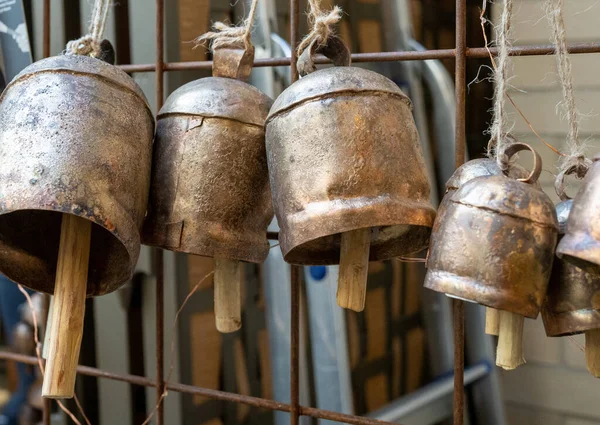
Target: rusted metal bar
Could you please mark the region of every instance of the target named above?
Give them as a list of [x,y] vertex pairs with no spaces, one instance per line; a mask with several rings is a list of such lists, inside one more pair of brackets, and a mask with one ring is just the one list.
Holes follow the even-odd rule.
[[[166,388],[170,391],[200,396],[212,399],[244,404],[256,407],[287,412],[292,412],[292,404],[276,402],[277,401],[227,392],[177,383],[167,383]],[[326,419],[356,425],[394,425],[389,422],[366,418],[303,406],[297,406],[300,414],[317,418]],[[147,387],[156,387],[156,381],[145,377],[126,374],[117,374],[86,366],[78,366],[77,372],[82,375],[114,380]],[[0,359],[11,360],[32,365],[37,365],[37,357],[29,356],[0,350]]]
[[[50,0],[44,0],[43,3],[43,57],[46,58],[50,56],[50,42],[51,38],[50,34],[51,28]],[[51,425],[51,407],[52,399],[44,399],[42,409],[42,419],[43,425]],[[49,300],[50,296],[46,296]],[[37,358],[36,361],[37,364]]]
[[50,25],[51,20],[50,9],[50,0],[44,0],[43,5],[43,57],[45,58],[50,56],[50,38],[51,40],[50,33],[51,28]]
[[[157,402],[156,421],[157,425],[164,425],[164,404],[163,395],[165,390],[164,373],[164,255],[162,249],[154,248],[154,263],[156,278],[156,396]],[[157,114],[163,104],[164,98],[164,0],[156,0],[156,63],[155,67],[156,71],[156,108]]]
[[[466,0],[456,0],[455,55],[455,97],[456,101],[455,124],[455,165],[457,169],[465,162],[466,138],[466,61],[467,57],[466,34],[466,14]],[[453,407],[454,425],[463,425],[464,419],[464,306],[463,300],[453,299],[454,353],[454,392]]]
[[[299,377],[299,356],[300,298],[300,279],[301,267],[292,265],[290,269],[291,277],[291,331],[290,354],[290,383],[291,387],[290,396],[291,407],[290,414],[290,425],[298,425],[300,416],[299,397],[300,388]],[[293,83],[299,79],[297,68],[297,55],[299,16],[299,0],[290,0],[290,44],[291,48],[290,69],[291,82]]]
[[[453,59],[456,55],[455,49],[441,49],[437,50],[429,50],[416,52],[410,51],[367,53],[352,54],[352,61],[357,63],[366,62],[409,61],[435,59]],[[526,46],[512,46],[509,51],[510,56],[528,56],[553,55],[556,48],[552,45],[530,45]],[[178,71],[211,69],[213,61],[191,61],[189,62],[173,62],[164,64],[164,71]],[[568,46],[569,52],[573,54],[600,53],[600,42],[592,43],[573,43]],[[291,58],[268,58],[256,59],[253,66],[258,67],[291,66]],[[122,65],[121,68],[128,73],[145,72],[153,72],[157,67],[153,64],[134,64],[130,65]],[[465,54],[467,58],[481,59],[489,57],[488,49],[484,48],[466,48]],[[330,63],[329,59],[319,55],[315,58],[315,63],[320,64]],[[496,47],[490,47],[489,52],[495,56],[498,52]]]
[[290,343],[291,347],[290,378],[291,390],[290,395],[291,409],[290,414],[291,418],[290,425],[298,425],[300,413],[299,404],[299,337],[300,315],[299,310],[300,298],[299,294],[300,290],[300,266],[292,265],[291,268],[291,341]]

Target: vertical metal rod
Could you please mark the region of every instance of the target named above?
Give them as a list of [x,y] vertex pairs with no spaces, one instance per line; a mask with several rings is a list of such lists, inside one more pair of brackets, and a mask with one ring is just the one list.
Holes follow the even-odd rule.
[[50,9],[50,0],[44,0],[43,7],[43,57],[46,58],[50,56],[50,24],[51,20]]
[[[456,0],[456,22],[455,71],[456,109],[455,160],[456,168],[460,167],[465,162],[466,136],[466,0]],[[453,300],[454,349],[454,425],[463,425],[464,417],[464,338],[465,333],[464,314],[464,303],[460,300]]]
[[291,269],[291,346],[290,354],[291,358],[290,367],[291,378],[290,379],[291,386],[290,399],[291,408],[290,415],[291,419],[289,424],[294,425],[299,425],[299,344],[300,308],[300,279],[301,267],[292,264]]
[[[300,281],[301,267],[293,265],[291,267],[291,311],[290,374],[290,381],[291,385],[290,398],[291,409],[290,414],[290,425],[299,425],[299,419],[299,339],[300,315]],[[297,56],[296,49],[298,44],[299,6],[299,0],[290,0],[290,35],[291,57],[290,71],[292,83],[298,80],[298,73],[296,65]]]
[[[43,5],[43,57],[46,58],[50,56],[50,42],[51,38],[50,34],[51,26],[50,4],[50,0],[44,0]],[[43,401],[42,413],[43,417],[42,421],[44,425],[51,425],[51,406],[52,400],[45,398]]]
[[[164,375],[164,257],[162,249],[156,248],[154,251],[154,259],[156,278],[156,392],[157,402],[160,402],[157,409],[157,418],[156,425],[164,425],[164,400],[161,400],[165,388]],[[164,0],[156,0],[156,108],[157,114],[163,104],[164,93]]]
[[291,63],[290,63],[291,81],[292,83],[298,80],[298,74],[296,60],[297,62],[297,54],[296,50],[298,45],[298,37],[299,15],[299,0],[290,0],[290,44],[292,52],[291,53]]

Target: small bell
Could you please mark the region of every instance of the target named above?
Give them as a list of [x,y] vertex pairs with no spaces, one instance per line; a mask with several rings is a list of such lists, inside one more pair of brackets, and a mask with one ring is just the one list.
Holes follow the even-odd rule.
[[254,87],[241,80],[248,80],[255,52],[242,49],[220,48],[214,51],[213,76],[188,83],[172,93],[158,115],[150,204],[143,234],[144,243],[175,251],[215,258],[215,311],[217,327],[221,332],[233,332],[241,327],[240,261],[262,263],[268,255],[269,245],[266,235],[268,225],[273,218],[264,139],[264,124],[272,100]]
[[[543,306],[542,313],[546,334],[551,337],[571,335],[585,332],[586,338],[586,358],[588,370],[596,377],[600,377],[600,276],[585,271],[563,258],[555,259],[548,289],[547,297]],[[560,202],[556,207],[559,225],[559,238],[565,234],[572,209],[574,201],[568,198]]]
[[[455,297],[526,317],[536,318],[546,293],[557,236],[557,222],[555,209],[549,197],[534,185],[541,172],[541,158],[530,146],[516,142],[505,150],[507,164],[511,156],[524,149],[533,151],[535,160],[534,169],[527,178],[516,179],[502,175],[476,177],[463,184],[450,198],[442,212],[437,217],[428,257],[425,287]],[[507,326],[513,326],[518,330],[521,319],[507,316]],[[519,352],[518,345],[510,346],[513,354]],[[500,361],[501,365],[511,369],[515,366]]]
[[331,58],[336,66],[312,72],[290,86],[278,97],[270,111],[266,127],[266,139],[273,203],[280,228],[280,242],[285,261],[295,264],[318,265],[340,264],[340,278],[338,286],[338,305],[360,311],[364,308],[368,262],[416,253],[427,247],[435,212],[429,201],[430,186],[409,99],[394,82],[374,72],[350,66],[350,54],[340,39],[332,35],[324,47],[314,42],[299,59],[298,68],[303,75],[313,70],[312,55],[320,52]]
[[574,200],[568,222],[566,233],[557,247],[558,256],[593,274],[600,275],[600,154],[595,157],[592,165],[586,175],[585,180]]
[[[432,233],[431,245],[436,243],[434,239],[440,234],[436,230],[443,221],[445,211],[449,204],[453,194],[466,183],[475,178],[485,176],[502,175],[503,173],[495,160],[488,158],[479,158],[467,162],[457,169],[450,178],[445,185],[446,191],[438,208],[437,214]],[[486,310],[486,333],[492,335],[498,336],[499,318],[498,311],[488,307]],[[529,172],[517,164],[513,164],[509,169],[509,177],[517,179],[527,178]],[[536,181],[536,187],[540,187]]]
[[0,104],[0,271],[14,281],[38,291],[54,294],[60,309],[55,309],[50,351],[44,385],[44,396],[56,398],[72,397],[82,332],[85,297],[105,294],[115,290],[130,278],[138,258],[140,247],[139,231],[146,211],[149,184],[154,120],[145,96],[131,77],[111,64],[95,58],[68,54],[41,60],[24,69],[4,90]]

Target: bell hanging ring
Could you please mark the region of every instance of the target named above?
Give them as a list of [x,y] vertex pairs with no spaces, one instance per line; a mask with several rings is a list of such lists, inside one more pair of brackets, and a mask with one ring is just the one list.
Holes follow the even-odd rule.
[[0,99],[0,271],[14,281],[38,291],[54,294],[60,308],[53,318],[50,353],[44,380],[44,395],[53,398],[72,398],[82,332],[85,297],[109,293],[130,279],[139,255],[140,245],[139,232],[147,206],[154,127],[153,116],[143,92],[127,74],[105,61],[85,56],[63,55],[42,60],[27,67],[7,86]]
[[[534,153],[534,169],[527,178],[510,178],[503,174],[477,177],[466,182],[451,196],[444,209],[438,216],[432,237],[427,264],[425,287],[455,297],[526,317],[535,318],[538,314],[545,296],[552,265],[558,227],[554,206],[548,196],[535,185],[541,171],[541,157],[527,144],[515,143],[505,150],[507,160],[521,150],[529,150]],[[514,367],[500,362],[503,367],[510,368]]]
[[595,157],[582,186],[574,199],[565,234],[557,248],[557,255],[589,273],[600,275],[600,154]]
[[264,123],[272,102],[270,98],[243,80],[248,80],[254,57],[253,52],[240,49],[219,48],[214,51],[213,77],[199,79],[184,85],[171,94],[158,114],[152,183],[149,209],[143,232],[144,243],[175,251],[215,258],[215,308],[217,327],[221,332],[233,332],[241,327],[240,261],[260,263],[267,258],[269,247],[266,232],[273,215],[269,185],[264,137]]
[[[295,264],[323,265],[340,263],[340,280],[338,286],[338,304],[359,311],[363,309],[368,261],[382,260],[414,253],[426,248],[435,215],[435,211],[429,201],[430,186],[409,99],[394,82],[374,72],[350,66],[350,54],[341,40],[333,35],[324,46],[311,45],[298,60],[298,68],[302,74],[313,70],[312,55],[321,52],[330,57],[336,66],[309,73],[286,89],[276,100],[267,118],[266,139],[273,204],[280,228],[280,245],[286,261]],[[357,272],[356,279],[343,277]]]
[[[546,299],[542,311],[542,316],[547,336],[554,337],[585,333],[586,337],[585,351],[588,370],[596,377],[600,377],[600,276],[589,272],[578,267],[564,257],[555,259]],[[557,192],[562,200],[556,207],[559,225],[559,238],[564,238],[574,201],[565,195],[563,186],[564,172],[557,177]]]

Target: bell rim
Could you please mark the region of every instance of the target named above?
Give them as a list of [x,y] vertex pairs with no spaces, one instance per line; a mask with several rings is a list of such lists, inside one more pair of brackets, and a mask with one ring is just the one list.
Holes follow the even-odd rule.
[[[536,319],[540,312],[541,308],[529,300],[525,300],[520,297],[511,296],[510,292],[488,284],[483,284],[479,281],[473,278],[465,276],[459,276],[450,272],[428,268],[425,278],[424,287],[434,291],[466,299],[478,304],[500,310],[508,311],[532,319]],[[481,289],[476,291],[465,289],[468,287],[472,288],[476,287]]]
[[[89,221],[105,230],[121,245],[129,257],[127,262],[128,266],[128,272],[127,276],[109,283],[111,284],[101,283],[91,284],[88,276],[88,290],[85,297],[105,295],[115,291],[130,279],[133,275],[140,251],[140,237],[139,232],[126,232],[127,228],[139,228],[125,212],[114,221],[121,222],[124,220],[128,221],[128,225],[121,226],[125,231],[116,233],[114,225],[109,226],[97,218],[94,219],[95,213],[86,207],[81,207],[78,212],[64,208],[60,208],[60,205],[48,205],[45,207],[39,207],[35,208],[23,207],[0,209],[0,216],[21,212],[30,211],[51,212],[63,214],[70,214]],[[52,295],[54,291],[55,282],[53,281],[45,285],[32,285],[28,283],[17,282],[30,289]],[[0,271],[10,279],[15,281],[5,269]],[[51,292],[46,290],[46,288],[52,288]],[[91,245],[91,251],[95,247]]]
[[[436,210],[426,201],[409,201],[404,200],[386,205],[394,215],[369,221],[361,217],[362,212],[358,210],[344,209],[331,210],[328,215],[318,218],[308,215],[301,221],[296,220],[292,225],[285,218],[277,217],[280,228],[280,235],[279,240],[282,253],[286,262],[301,265],[334,265],[339,263],[339,250],[335,245],[331,246],[325,251],[326,257],[314,258],[320,251],[308,250],[306,255],[298,254],[308,244],[349,231],[365,228],[392,228],[398,226],[410,226],[411,237],[421,232],[426,233],[425,241],[418,248],[407,249],[402,245],[402,250],[394,249],[383,249],[385,240],[381,241],[381,250],[371,242],[370,261],[377,261],[417,253],[427,248],[436,214]],[[301,222],[308,231],[298,230]],[[316,225],[316,220],[320,220],[320,225]],[[299,233],[303,236],[292,236]],[[296,227],[293,232],[291,226]]]
[[[586,271],[596,275],[600,275],[600,242],[591,237],[585,232],[571,232],[567,231],[558,244],[556,251],[556,255],[560,258],[565,260]],[[587,248],[583,249],[582,245],[587,245]]]
[[[600,309],[592,309],[594,308],[573,310],[560,313],[551,312],[545,304],[541,311],[542,318],[544,325],[545,332],[548,337],[559,337],[580,334],[586,331],[600,328]],[[581,316],[588,317],[585,319]]]
[[[223,242],[209,237],[194,238],[194,244],[181,243],[176,247],[170,244],[166,241],[167,237],[164,232],[158,232],[154,229],[150,229],[145,226],[141,236],[141,243],[144,245],[159,248],[173,252],[182,253],[212,258],[219,257],[255,264],[260,264],[264,262],[268,256],[270,245],[266,235],[266,229],[264,233],[264,238],[259,241],[255,238],[251,237],[240,241],[238,245],[230,248],[221,248],[214,246]],[[249,247],[240,249],[241,245]],[[164,226],[159,227],[164,228]]]

